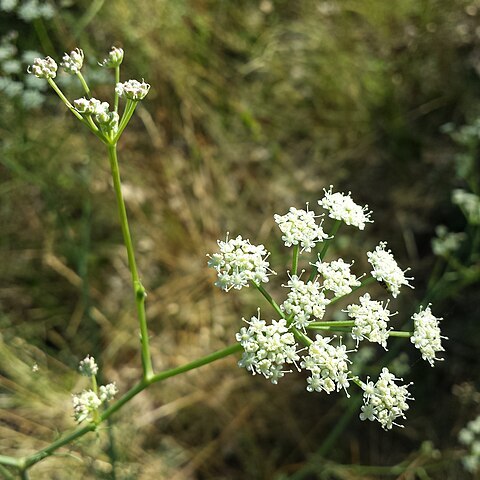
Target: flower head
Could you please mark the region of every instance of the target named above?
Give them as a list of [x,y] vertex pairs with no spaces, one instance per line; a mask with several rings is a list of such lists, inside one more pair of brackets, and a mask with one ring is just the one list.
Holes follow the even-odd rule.
[[315,263],[318,273],[322,275],[323,279],[323,287],[327,290],[332,291],[337,298],[348,294],[352,292],[352,287],[357,287],[361,285],[361,283],[350,271],[351,264],[346,263],[342,258],[329,262],[323,262],[320,260]]
[[28,68],[28,72],[31,73],[38,78],[42,78],[47,79],[56,77],[56,73],[58,69],[57,63],[50,57],[48,56],[43,59],[39,58],[34,59],[34,63]]
[[293,274],[286,286],[291,289],[290,290],[285,301],[280,308],[289,315],[293,315],[292,324],[297,328],[304,329],[310,323],[312,315],[317,320],[321,320],[325,313],[325,308],[329,301],[321,290],[320,283],[309,281],[305,283],[297,276]]
[[362,207],[354,202],[351,197],[351,191],[347,194],[341,193],[340,192],[332,193],[334,187],[331,185],[329,190],[324,189],[325,196],[317,202],[328,211],[330,218],[343,221],[348,225],[351,225],[363,230],[366,223],[374,223],[370,218],[372,211],[368,211],[368,206],[366,205]]
[[433,366],[435,360],[440,360],[436,357],[436,353],[444,350],[441,344],[441,339],[448,339],[441,335],[439,324],[440,318],[435,317],[431,312],[430,305],[424,310],[422,309],[411,317],[414,322],[414,332],[410,339],[413,344],[420,350],[423,359],[426,360]]
[[275,220],[283,234],[282,239],[287,247],[294,245],[300,245],[303,251],[310,252],[316,243],[329,237],[323,230],[321,225],[317,225],[315,219],[316,217],[314,212],[308,210],[308,203],[307,210],[298,210],[292,206],[288,213],[282,216],[277,214],[273,215]]
[[94,358],[89,355],[86,356],[79,364],[79,370],[82,375],[89,377],[91,377],[95,376],[98,372],[98,367],[96,363]]
[[362,421],[367,419],[371,421],[377,420],[385,430],[391,429],[393,425],[399,425],[394,421],[400,417],[405,418],[404,412],[408,410],[409,406],[407,400],[413,400],[408,391],[408,385],[397,385],[394,381],[403,379],[397,379],[387,368],[383,368],[378,380],[376,383],[369,381],[362,383],[363,395],[364,404],[361,409],[360,418]]
[[307,380],[307,391],[311,392],[315,391],[319,392],[324,391],[328,394],[336,390],[337,391],[344,389],[345,393],[349,396],[347,389],[349,385],[349,366],[348,352],[345,346],[341,342],[341,337],[339,346],[331,346],[331,341],[336,337],[324,337],[318,334],[315,341],[309,345],[308,352],[301,363],[301,367],[311,372],[310,376]]
[[143,99],[149,93],[150,85],[144,82],[145,81],[140,82],[136,80],[129,80],[123,83],[117,83],[115,90],[118,95],[123,98],[129,99],[135,101],[139,101]]
[[118,392],[118,390],[115,383],[108,383],[110,384],[100,386],[99,389],[99,397],[102,402],[112,400]]
[[387,289],[395,299],[399,293],[401,285],[406,285],[413,288],[408,282],[414,278],[405,277],[405,274],[409,269],[402,271],[395,260],[390,250],[386,250],[387,242],[381,242],[373,252],[367,252],[367,256],[369,263],[373,266],[372,275],[377,281],[384,283]]
[[213,268],[217,271],[218,279],[215,285],[228,292],[231,288],[239,289],[249,285],[250,280],[256,283],[268,282],[269,263],[266,260],[269,254],[263,245],[256,246],[251,244],[248,239],[243,239],[240,235],[233,239],[228,239],[228,234],[226,241],[217,241],[221,252],[211,255],[208,263],[209,267]]
[[252,317],[250,321],[243,319],[248,325],[248,328],[242,327],[239,333],[236,334],[237,341],[242,345],[244,352],[242,359],[238,363],[239,366],[245,368],[253,374],[260,374],[271,381],[273,384],[277,384],[279,378],[283,377],[286,372],[284,369],[285,364],[291,364],[296,362],[299,358],[297,351],[297,347],[293,333],[289,331],[289,329],[284,318],[278,321],[272,320],[271,324],[267,325],[265,321],[260,319],[260,311],[257,316]]
[[123,60],[124,52],[122,48],[118,48],[114,46],[112,46],[110,51],[107,57],[103,61],[98,64],[101,66],[107,68],[114,68],[119,67]]
[[74,74],[78,73],[81,69],[83,65],[84,57],[84,53],[82,49],[77,48],[71,52],[63,54],[61,65],[66,73],[70,74]]
[[74,418],[76,422],[80,423],[87,419],[92,421],[94,412],[96,412],[100,406],[102,402],[98,396],[94,391],[90,390],[83,390],[80,394],[76,394],[72,396],[72,400],[74,413]]
[[387,328],[390,316],[392,315],[388,309],[380,302],[376,301],[370,299],[370,295],[367,293],[360,297],[360,305],[356,304],[347,305],[346,311],[350,317],[354,319],[355,324],[352,330],[352,337],[357,343],[365,338],[372,342],[378,343],[386,349],[389,332]]
[[73,101],[73,105],[78,112],[87,115],[100,115],[109,112],[109,106],[108,102],[102,102],[95,98],[85,99],[87,98],[81,98]]

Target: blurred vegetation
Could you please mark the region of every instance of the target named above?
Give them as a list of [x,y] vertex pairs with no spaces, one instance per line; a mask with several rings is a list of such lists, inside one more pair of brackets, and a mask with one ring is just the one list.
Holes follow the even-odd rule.
[[[110,95],[95,65],[114,44],[126,50],[122,78],[145,78],[153,87],[120,146],[120,161],[140,271],[148,291],[148,314],[156,369],[172,367],[233,342],[241,317],[250,315],[259,305],[253,291],[225,294],[215,289],[205,256],[228,230],[269,246],[273,265],[279,272],[287,260],[272,216],[317,200],[328,185],[353,192],[355,200],[372,208],[375,222],[363,233],[344,230],[336,252],[353,256],[386,239],[402,266],[412,265],[416,289],[401,299],[411,311],[426,297],[435,302],[435,313],[444,317],[446,361],[432,370],[405,341],[392,349],[408,353],[406,380],[415,382],[413,404],[405,427],[385,434],[377,425],[359,422],[356,400],[306,393],[301,378],[283,380],[278,387],[238,369],[233,358],[150,388],[114,417],[111,428],[82,438],[68,454],[47,459],[31,471],[34,479],[148,479],[273,479],[468,478],[459,461],[458,432],[479,408],[478,244],[460,258],[469,273],[444,260],[437,266],[430,244],[438,223],[473,236],[459,208],[451,203],[451,190],[460,187],[479,193],[478,170],[479,146],[476,130],[467,140],[444,133],[475,122],[480,112],[480,0],[327,1],[247,0],[231,2],[209,0],[83,1],[56,1],[53,16],[25,20],[14,10],[0,14],[0,40],[13,46],[17,59],[32,49],[60,60],[62,52],[81,46],[88,60],[87,75],[97,97]],[[23,70],[10,73],[2,62],[0,114],[0,340],[0,454],[26,454],[45,445],[72,425],[70,394],[83,388],[74,369],[88,352],[101,362],[104,375],[124,392],[140,375],[138,336],[125,257],[104,151],[48,91],[37,107],[14,82],[25,82]],[[64,90],[77,99],[80,89],[64,80]],[[376,376],[376,351],[364,370]],[[470,166],[466,176],[461,170],[466,158]],[[272,288],[281,296],[280,280]]]

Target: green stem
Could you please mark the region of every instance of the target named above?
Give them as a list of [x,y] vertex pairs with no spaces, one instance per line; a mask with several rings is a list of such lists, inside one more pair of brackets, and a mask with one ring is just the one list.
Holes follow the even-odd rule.
[[[336,220],[333,226],[328,239],[326,239],[323,243],[323,247],[318,257],[321,262],[325,257],[327,252],[330,245],[331,240],[332,240],[338,231],[342,223],[342,221],[340,220]],[[314,265],[313,264],[313,268],[309,278],[309,281],[313,281],[313,280],[317,274],[318,270],[316,266]]]
[[293,249],[292,268],[292,275],[297,275],[298,266],[299,252],[299,245],[294,245]]
[[331,305],[335,303],[346,296],[376,281],[374,277],[370,276],[366,278],[357,286],[352,288],[352,291],[346,295],[340,296],[341,297],[336,297],[331,300],[328,305]]
[[314,329],[321,329],[325,327],[350,327],[354,326],[355,322],[353,321],[327,321],[323,322],[312,322],[305,328]]
[[3,477],[4,479],[9,480],[14,480],[15,478],[7,469],[0,465],[0,473]]
[[153,375],[153,371],[150,352],[146,317],[145,306],[146,291],[141,282],[139,277],[135,258],[134,249],[129,227],[126,209],[121,188],[121,181],[116,148],[116,144],[110,144],[108,148],[110,164],[119,215],[124,242],[127,250],[128,262],[131,273],[133,287],[141,335],[143,377],[147,380]]
[[389,334],[389,336],[393,337],[410,338],[413,334],[413,332],[407,331],[390,331]]
[[17,458],[9,456],[1,455],[0,456],[0,464],[1,464],[18,468],[20,468],[21,462]]
[[[114,91],[114,111],[118,113],[119,97],[119,96],[115,88]],[[120,83],[120,67],[119,65],[115,67],[115,86],[116,87],[117,84]]]
[[186,372],[206,365],[236,353],[240,352],[243,348],[238,342],[232,345],[181,366],[156,374],[147,379],[143,379],[129,390],[126,394],[113,404],[100,415],[97,423],[93,423],[77,429],[54,442],[47,447],[29,456],[22,459],[16,459],[9,457],[4,457],[0,456],[0,463],[15,466],[18,468],[28,468],[45,458],[51,455],[57,450],[89,432],[96,430],[97,426],[119,410],[124,405],[141,392],[152,384],[156,383]]
[[79,70],[76,74],[82,85],[82,86],[86,93],[89,98],[91,98],[91,93],[87,83],[86,83],[85,79],[80,71]]
[[47,78],[47,81],[63,102],[72,113],[83,123],[85,123],[83,116],[77,111],[65,96],[52,78]]
[[29,480],[30,478],[29,473],[28,475],[28,471],[27,469],[20,471],[21,479],[24,480]]
[[126,104],[125,109],[119,123],[118,130],[112,143],[116,143],[120,137],[123,131],[126,127],[134,112],[137,106],[138,102],[128,99]]
[[263,287],[261,284],[258,284],[252,281],[252,283],[260,292],[264,297],[270,304],[281,318],[287,319],[284,312],[283,312],[275,301],[271,296]]

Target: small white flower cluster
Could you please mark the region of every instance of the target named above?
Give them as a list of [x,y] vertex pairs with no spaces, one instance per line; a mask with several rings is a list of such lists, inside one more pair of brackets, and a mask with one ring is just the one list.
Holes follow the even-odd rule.
[[315,265],[319,274],[321,274],[324,279],[323,284],[324,289],[332,291],[336,297],[344,296],[352,292],[352,287],[358,287],[361,283],[350,271],[351,264],[346,263],[342,258],[329,262],[323,262],[319,260]]
[[341,337],[339,346],[331,346],[331,341],[336,337],[324,337],[321,335],[316,335],[316,340],[309,345],[308,352],[301,363],[301,367],[311,372],[311,376],[306,379],[308,384],[307,389],[310,393],[314,391],[319,392],[324,391],[328,394],[336,390],[338,392],[343,388],[348,398],[349,395],[347,389],[349,386],[349,366],[348,352],[345,346],[341,342]]
[[115,90],[119,97],[124,98],[135,101],[139,101],[143,99],[148,93],[150,89],[150,85],[146,83],[142,80],[142,82],[133,79],[127,81],[123,83],[117,83]]
[[73,100],[73,105],[78,112],[87,115],[99,115],[104,114],[109,112],[109,106],[108,102],[102,102],[95,98],[86,99],[85,97]]
[[92,356],[88,355],[79,363],[79,371],[82,375],[93,379],[94,390],[88,389],[82,391],[81,393],[72,395],[74,418],[77,423],[81,423],[85,420],[94,421],[98,410],[102,403],[106,402],[114,398],[118,391],[115,382],[100,386],[97,393],[95,377],[98,372],[98,366],[95,360]]
[[57,63],[49,55],[43,59],[41,58],[35,58],[33,64],[28,68],[28,72],[31,73],[38,78],[48,79],[55,78],[58,68]]
[[480,415],[468,423],[459,433],[458,438],[461,443],[467,447],[468,447],[469,453],[461,459],[466,470],[474,474],[480,469]]
[[321,320],[325,313],[325,308],[329,301],[321,290],[321,286],[318,282],[314,281],[303,282],[298,276],[293,275],[285,287],[290,288],[287,298],[281,306],[281,309],[289,315],[293,315],[292,324],[297,328],[304,330],[309,323],[312,316],[317,320]]
[[468,192],[462,189],[455,189],[452,193],[452,202],[457,205],[461,208],[464,214],[470,223],[474,225],[480,225],[480,197],[473,193]]
[[369,381],[362,383],[364,405],[362,406],[360,417],[362,421],[367,419],[371,421],[376,420],[380,423],[383,429],[387,430],[391,429],[393,425],[402,426],[394,422],[399,417],[406,418],[404,413],[409,407],[407,403],[408,400],[413,400],[408,391],[408,385],[398,385],[394,382],[399,379],[390,373],[387,368],[383,368],[378,380],[376,383]]
[[315,219],[316,217],[314,212],[308,210],[308,203],[307,210],[298,209],[291,207],[288,213],[282,216],[277,214],[273,215],[275,220],[283,234],[282,236],[285,246],[290,247],[293,245],[301,245],[302,251],[310,252],[316,243],[329,237],[323,230],[321,225],[317,225]]
[[387,289],[395,299],[398,295],[403,284],[413,288],[408,282],[414,278],[405,277],[405,273],[410,269],[408,268],[403,271],[400,269],[391,252],[391,250],[386,250],[387,242],[381,242],[373,252],[367,252],[367,258],[373,269],[371,273],[376,280],[384,283]]
[[368,206],[363,207],[355,203],[351,197],[351,193],[346,194],[338,192],[333,193],[333,186],[331,185],[329,190],[324,189],[325,194],[323,199],[318,201],[319,205],[328,210],[330,218],[343,221],[348,225],[351,225],[363,230],[366,223],[374,223],[370,218],[372,211],[368,211]]
[[63,68],[65,72],[72,75],[78,73],[81,69],[83,65],[84,57],[84,53],[82,49],[77,48],[72,51],[68,54],[69,53],[64,53],[61,64],[60,64]]
[[95,359],[89,355],[86,355],[88,356],[79,363],[79,372],[84,376],[91,377],[95,376],[98,372],[98,366],[96,363]]
[[74,394],[72,397],[73,408],[74,414],[74,418],[77,423],[81,423],[85,420],[93,421],[96,413],[103,402],[111,400],[115,396],[118,391],[116,386],[113,382],[99,388],[99,395],[92,390],[85,390],[78,394]]
[[218,279],[214,284],[227,292],[232,288],[239,289],[248,286],[250,281],[252,281],[258,284],[268,282],[269,263],[266,260],[269,254],[263,245],[252,245],[248,239],[243,239],[240,235],[235,238],[229,240],[227,235],[226,241],[217,241],[220,251],[210,256],[208,266],[215,269],[218,275]]
[[124,52],[122,48],[118,48],[114,46],[112,46],[110,51],[107,56],[103,61],[98,64],[101,66],[107,68],[115,68],[119,67],[123,60]]
[[410,339],[413,344],[420,350],[423,359],[426,360],[433,366],[435,360],[441,360],[436,357],[436,353],[444,350],[441,344],[441,339],[448,339],[441,335],[439,321],[443,319],[435,317],[432,313],[429,305],[425,310],[421,309],[419,313],[415,313],[412,317],[414,324],[414,332]]
[[435,255],[443,257],[447,257],[451,254],[458,250],[462,241],[466,238],[466,234],[463,232],[459,232],[457,233],[448,231],[447,227],[443,225],[436,226],[436,233],[437,237],[432,240],[432,249]]
[[41,2],[38,0],[23,0],[19,2],[18,0],[0,0],[0,10],[6,12],[15,12],[20,19],[26,22],[31,22],[39,18],[50,19],[55,15],[56,11],[54,7],[48,2]]
[[390,316],[392,315],[388,309],[384,307],[382,303],[378,301],[371,300],[371,296],[367,293],[359,298],[360,305],[356,304],[348,305],[345,311],[355,321],[355,325],[352,329],[352,338],[357,341],[357,347],[359,342],[365,338],[372,342],[379,343],[383,348],[387,349],[387,341],[389,337],[389,331],[387,328]]
[[244,350],[242,358],[238,363],[239,366],[245,368],[253,374],[260,374],[271,381],[273,384],[277,384],[279,378],[283,377],[286,372],[284,369],[285,364],[294,364],[299,358],[297,351],[297,347],[293,333],[289,329],[284,318],[278,321],[272,320],[271,324],[267,325],[265,321],[260,319],[260,311],[257,316],[253,316],[250,321],[243,319],[249,326],[241,328],[240,332],[236,334],[236,339],[242,346]]

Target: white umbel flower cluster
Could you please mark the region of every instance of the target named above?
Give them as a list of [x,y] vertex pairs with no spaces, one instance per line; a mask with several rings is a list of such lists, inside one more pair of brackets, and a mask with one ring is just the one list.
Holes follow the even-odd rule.
[[98,64],[101,66],[107,68],[115,68],[119,67],[123,60],[124,54],[123,49],[118,47],[112,46],[110,51],[107,57],[103,61]]
[[394,425],[401,426],[394,421],[398,418],[405,418],[404,412],[408,410],[409,406],[407,400],[413,400],[408,391],[408,385],[397,385],[395,381],[400,380],[390,373],[387,368],[383,368],[378,380],[376,383],[370,381],[362,384],[364,404],[361,409],[360,419],[373,421],[377,420],[385,430],[390,430]]
[[348,294],[352,292],[352,288],[360,286],[361,282],[349,271],[352,264],[347,264],[342,258],[329,262],[323,262],[319,260],[315,265],[319,274],[321,274],[324,280],[323,285],[324,289],[334,292],[335,297],[340,297]]
[[473,474],[480,470],[480,415],[468,423],[459,433],[458,438],[460,442],[468,448],[468,454],[462,458],[462,462],[466,470]]
[[468,192],[462,189],[455,189],[452,193],[452,202],[457,205],[461,208],[464,214],[470,223],[474,225],[480,225],[480,197],[473,193]]
[[436,358],[436,353],[444,350],[441,344],[441,339],[448,339],[441,335],[439,321],[443,319],[435,317],[432,313],[429,304],[426,309],[414,314],[411,319],[414,321],[414,332],[410,339],[413,344],[420,350],[423,359],[428,361],[432,367],[434,365],[434,361],[442,359]]
[[58,68],[57,63],[49,55],[43,59],[41,58],[35,58],[33,64],[28,68],[28,72],[31,73],[38,78],[48,79],[50,78],[55,79]]
[[145,98],[148,93],[150,89],[150,85],[146,83],[142,80],[142,82],[132,79],[122,83],[117,83],[115,90],[118,95],[123,98],[129,99],[135,101],[139,101]]
[[71,52],[63,54],[61,65],[66,73],[70,74],[74,74],[78,73],[81,69],[83,65],[84,57],[84,53],[82,49],[77,48]]
[[85,390],[78,394],[74,394],[72,397],[73,408],[74,414],[74,418],[77,423],[81,423],[85,420],[93,420],[93,416],[100,406],[101,406],[102,402],[98,396],[94,391],[90,390]]
[[84,376],[91,377],[95,376],[98,372],[98,366],[96,363],[95,359],[89,355],[86,356],[79,364],[79,372]]
[[207,266],[215,269],[218,275],[218,279],[214,284],[223,290],[228,291],[233,288],[238,289],[248,286],[250,281],[252,281],[258,284],[268,282],[268,274],[272,273],[266,260],[269,254],[263,245],[252,245],[248,239],[243,239],[240,235],[233,239],[226,239],[226,241],[217,241],[220,252],[211,255]]
[[391,252],[391,250],[386,250],[387,242],[381,242],[373,252],[367,252],[367,257],[369,262],[373,268],[371,272],[372,276],[378,281],[384,283],[387,289],[395,299],[398,295],[403,284],[413,288],[408,282],[414,278],[405,277],[405,273],[410,269],[408,268],[403,271],[400,269]]
[[245,368],[253,374],[260,374],[271,381],[273,384],[277,384],[279,378],[283,377],[286,372],[284,369],[286,364],[295,364],[299,357],[297,353],[297,347],[293,333],[289,329],[284,318],[278,321],[272,320],[271,324],[267,325],[265,321],[260,319],[260,311],[257,316],[253,316],[250,321],[243,319],[248,325],[248,328],[242,327],[239,333],[236,334],[237,341],[242,345],[244,352],[242,358],[238,363],[239,366]]
[[365,338],[371,342],[378,343],[387,350],[387,341],[389,337],[388,322],[391,315],[390,311],[379,301],[371,300],[371,296],[367,293],[359,298],[360,305],[356,304],[348,305],[345,311],[355,321],[355,325],[352,329],[352,338],[357,341],[357,347],[359,342]]
[[285,246],[290,247],[293,245],[301,245],[301,251],[310,252],[316,243],[329,237],[323,230],[321,225],[317,225],[314,212],[308,210],[308,203],[307,210],[298,209],[291,207],[288,213],[282,216],[277,214],[273,215],[275,220],[283,234],[282,236]]
[[340,337],[340,344],[336,347],[330,344],[335,337],[324,337],[321,335],[316,335],[315,341],[309,345],[308,352],[301,363],[301,367],[311,372],[311,376],[307,378],[307,391],[312,392],[314,391],[319,392],[324,391],[328,394],[336,390],[337,392],[343,389],[349,398],[347,389],[349,386],[349,365],[348,352],[345,345],[342,345]]
[[363,230],[366,223],[374,223],[370,218],[372,211],[368,211],[368,205],[362,206],[355,203],[351,197],[351,191],[347,194],[341,193],[339,192],[333,193],[333,186],[331,185],[329,190],[324,189],[325,194],[323,198],[318,201],[319,205],[328,210],[330,219],[331,218],[342,221],[348,225],[351,225]]
[[83,98],[77,99],[73,101],[73,105],[78,112],[87,115],[100,115],[107,114],[109,110],[109,106],[108,102],[102,102],[95,98],[86,99],[84,96]]
[[102,402],[107,401],[109,401],[115,397],[115,396],[118,392],[118,390],[115,383],[114,382],[106,385],[103,385],[99,387],[99,397]]
[[312,321],[311,316],[316,320],[321,320],[325,313],[325,308],[329,301],[322,292],[320,284],[317,282],[308,281],[307,283],[303,282],[298,276],[293,275],[285,287],[290,288],[287,298],[281,306],[281,309],[288,315],[293,315],[292,324],[297,328],[304,330],[307,325]]

